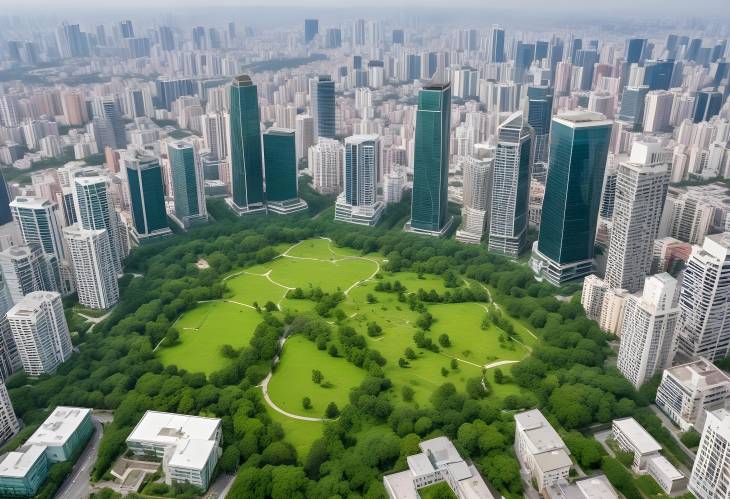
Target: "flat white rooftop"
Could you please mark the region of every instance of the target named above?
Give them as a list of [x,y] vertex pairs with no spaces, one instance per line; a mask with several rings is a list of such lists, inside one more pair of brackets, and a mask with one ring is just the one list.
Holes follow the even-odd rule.
[[618,428],[640,454],[644,455],[660,451],[662,447],[633,417],[613,420],[613,425]]
[[82,422],[93,410],[85,408],[58,406],[54,410],[48,417],[26,442],[26,445],[34,445],[32,444],[51,446],[55,447],[64,445],[67,441],[79,427]]
[[178,468],[183,468],[197,470],[204,468],[208,460],[216,445],[215,440],[207,440],[191,439],[187,440],[179,441],[175,449],[168,462],[168,466]]
[[41,456],[45,454],[46,447],[41,445],[32,445],[28,447],[23,447],[17,451],[11,452],[7,454],[0,464],[0,477],[22,478],[26,476],[28,472]]
[[566,446],[559,435],[539,410],[535,409],[514,415],[515,419],[525,435],[537,450],[543,452],[558,449],[564,449]]
[[673,480],[678,480],[684,478],[684,475],[662,455],[658,455],[650,459],[653,466],[657,468],[666,478]]
[[221,422],[220,419],[151,411],[147,411],[127,439],[127,441],[140,441],[162,445],[176,445],[180,439],[214,440],[216,432]]

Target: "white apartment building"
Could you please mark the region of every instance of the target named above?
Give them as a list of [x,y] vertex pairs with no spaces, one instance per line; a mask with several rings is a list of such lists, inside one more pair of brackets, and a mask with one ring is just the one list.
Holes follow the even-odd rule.
[[464,157],[461,163],[463,174],[463,194],[462,225],[456,233],[456,239],[464,242],[478,244],[481,240],[485,227],[489,220],[489,213],[491,202],[493,159],[478,159],[471,157]]
[[44,199],[26,196],[14,198],[10,205],[13,217],[25,244],[38,243],[46,254],[54,254],[60,261],[66,259],[58,220],[56,216],[56,204]]
[[387,204],[400,202],[402,199],[403,191],[406,185],[407,177],[404,167],[397,165],[392,165],[391,170],[384,175],[383,188],[384,202]]
[[515,414],[516,431],[515,436],[515,449],[517,456],[523,467],[527,469],[538,485],[538,489],[541,493],[545,488],[567,478],[572,465],[569,450],[556,431],[538,409]]
[[667,273],[646,277],[642,294],[629,296],[626,302],[620,334],[621,339],[617,363],[618,370],[637,388],[644,384],[658,371],[670,365],[675,327],[679,310],[677,305],[678,293],[678,281]]
[[313,188],[322,195],[337,194],[342,190],[342,182],[344,159],[344,147],[339,141],[332,139],[320,138],[316,144],[309,148],[308,157],[308,167],[312,176]]
[[694,244],[702,244],[707,233],[711,231],[721,231],[725,230],[730,212],[730,197],[727,186],[716,184],[682,187],[669,187],[661,220],[659,233],[661,237],[670,236],[682,241]]
[[656,392],[656,404],[683,432],[693,428],[701,432],[704,425],[705,412],[725,407],[727,400],[730,396],[730,377],[703,357],[699,360],[669,368],[664,370],[661,382]]
[[605,475],[596,475],[569,482],[566,480],[562,480],[548,487],[545,492],[547,499],[619,499],[618,494],[610,483],[608,479]]
[[119,293],[114,258],[111,248],[110,239],[106,230],[83,229],[78,223],[63,229],[64,236],[68,247],[76,278],[76,288],[80,304],[93,309],[107,309],[115,305],[119,299]]
[[671,152],[666,150],[656,141],[645,140],[638,142],[634,142],[629,160],[618,164],[611,233],[606,266],[605,279],[610,287],[626,289],[632,293],[639,290],[651,267],[653,245],[659,228],[659,222],[668,182],[669,163],[671,159]]
[[16,434],[20,429],[20,425],[14,412],[11,400],[4,382],[0,381],[0,443],[4,443]]
[[700,443],[689,480],[689,491],[699,499],[713,499],[730,497],[730,412],[725,408],[708,412]]
[[59,271],[55,255],[46,255],[39,244],[33,243],[29,245],[11,246],[0,253],[0,268],[7,290],[13,303],[19,303],[24,296],[34,291],[58,291],[58,276],[53,274]]
[[147,411],[126,440],[129,450],[138,455],[152,456],[161,459],[166,483],[170,484],[174,481],[189,483],[207,490],[216,464],[221,454],[220,444],[222,432],[220,419],[200,417],[152,411]]
[[344,188],[336,200],[334,220],[361,225],[376,225],[384,210],[385,206],[377,197],[377,189],[381,150],[380,139],[378,135],[357,135],[345,138]]
[[605,296],[609,289],[610,289],[606,281],[600,278],[596,274],[591,274],[584,279],[582,288],[581,299],[581,303],[585,311],[587,317],[592,320],[599,321],[601,316]]
[[23,367],[27,375],[32,377],[54,372],[58,366],[70,358],[72,351],[72,346],[69,330],[65,318],[60,294],[56,292],[36,291],[27,295],[7,313],[7,316]]
[[703,247],[695,246],[685,268],[680,293],[679,303],[680,311],[677,327],[677,351],[690,359],[704,357],[711,361],[726,357],[730,348],[730,232],[705,236]]

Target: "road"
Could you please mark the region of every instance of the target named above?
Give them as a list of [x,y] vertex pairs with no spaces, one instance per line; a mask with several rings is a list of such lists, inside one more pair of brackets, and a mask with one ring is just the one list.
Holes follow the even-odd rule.
[[236,474],[221,474],[210,486],[205,496],[205,499],[221,499],[225,498],[231,487],[235,479]]
[[99,443],[103,434],[103,428],[101,423],[97,416],[93,416],[92,420],[96,430],[86,447],[79,457],[75,465],[71,474],[59,489],[56,495],[56,499],[79,499],[88,497],[91,491],[90,482],[90,475],[97,458]]

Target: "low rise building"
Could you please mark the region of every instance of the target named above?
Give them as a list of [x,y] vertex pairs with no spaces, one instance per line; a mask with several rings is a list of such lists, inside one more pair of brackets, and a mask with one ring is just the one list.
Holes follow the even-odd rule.
[[572,483],[565,480],[561,480],[547,488],[545,492],[547,499],[618,499],[619,497],[617,493],[605,475],[598,475],[576,480]]
[[648,460],[647,465],[647,470],[664,492],[671,495],[683,490],[687,487],[688,479],[673,465],[662,455],[656,455]]
[[516,426],[515,435],[515,449],[520,462],[530,473],[537,483],[540,493],[547,487],[567,478],[572,465],[569,450],[554,428],[549,423],[539,410],[535,409],[514,415]]
[[220,419],[151,411],[147,411],[126,440],[129,450],[138,455],[144,455],[161,459],[166,483],[170,484],[174,481],[189,483],[206,490],[209,484],[216,464],[221,454],[220,442],[222,432]]
[[0,463],[0,497],[34,497],[47,478],[50,464],[46,455],[45,446],[36,445],[22,447],[15,451],[7,453]]
[[407,457],[408,470],[384,476],[383,480],[385,488],[390,499],[420,499],[418,490],[440,482],[446,482],[454,493],[460,499],[491,499],[495,498],[473,464],[466,463],[461,457],[451,441],[444,436],[420,442],[421,453]]
[[693,427],[699,431],[703,429],[706,410],[712,410],[724,407],[730,395],[730,377],[706,359],[702,358],[695,361],[670,368],[664,370],[661,382],[657,390],[656,399],[656,404],[682,431],[686,431]]
[[86,443],[93,432],[94,428],[92,420],[92,410],[87,408],[68,407],[58,406],[24,444],[27,445],[46,446],[46,454],[50,463],[56,463],[70,460]]

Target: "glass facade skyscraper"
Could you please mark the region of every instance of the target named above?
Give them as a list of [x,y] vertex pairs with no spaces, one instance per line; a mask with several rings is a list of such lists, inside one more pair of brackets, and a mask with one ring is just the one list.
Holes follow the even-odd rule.
[[236,76],[231,86],[230,95],[230,121],[231,149],[230,153],[232,184],[232,198],[228,200],[230,206],[239,213],[261,210],[265,208],[259,109],[256,87],[247,75]]
[[375,225],[379,220],[384,208],[383,203],[377,200],[377,191],[378,175],[380,168],[379,161],[381,153],[380,139],[378,135],[357,135],[346,138],[345,143],[344,172],[344,191],[338,196],[335,208],[335,220],[364,225]]
[[430,83],[422,88],[419,93],[415,135],[413,188],[412,195],[411,219],[407,227],[412,231],[435,235],[441,235],[447,230],[450,223],[447,204],[448,180],[451,88],[450,83]]
[[305,39],[305,43],[311,42],[319,32],[319,23],[317,19],[305,19],[304,30]]
[[335,87],[334,82],[329,75],[321,75],[318,77],[310,80],[310,101],[315,130],[315,139],[320,137],[327,138],[335,138],[336,129],[335,112]]
[[196,222],[203,222],[207,220],[207,213],[205,203],[202,169],[199,164],[194,146],[187,142],[180,141],[168,144],[168,154],[172,179],[172,188],[174,196],[174,215],[177,222],[185,228]]
[[266,196],[267,208],[275,213],[286,214],[307,209],[307,204],[298,197],[297,162],[295,136],[295,130],[280,128],[272,128],[263,133],[263,145],[266,185]]
[[164,188],[160,163],[157,157],[138,152],[130,152],[124,162],[128,182],[133,223],[133,236],[139,242],[151,237],[166,235],[171,233],[167,221],[164,197]]
[[559,285],[565,281],[582,277],[591,272],[594,253],[594,242],[605,167],[612,128],[612,122],[599,113],[577,111],[565,113],[554,118],[552,124],[549,166],[541,218],[539,239],[533,247],[532,266],[536,274],[554,285]]
[[645,102],[645,98],[649,91],[649,87],[645,85],[636,87],[626,87],[622,95],[619,111],[617,116],[618,120],[623,121],[631,125],[633,130],[639,129],[643,121]]

